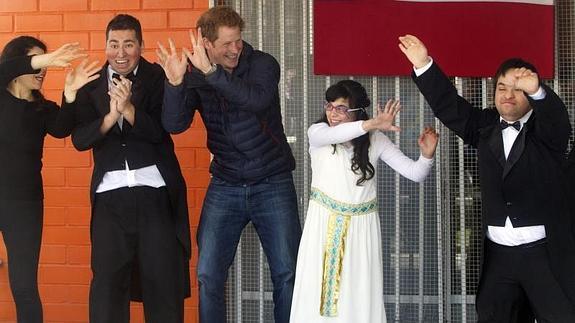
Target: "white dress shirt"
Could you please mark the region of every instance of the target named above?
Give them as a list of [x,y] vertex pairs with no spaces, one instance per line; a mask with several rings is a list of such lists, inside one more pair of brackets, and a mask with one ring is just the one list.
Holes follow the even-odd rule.
[[[125,162],[125,170],[110,171],[105,173],[101,182],[96,189],[96,193],[104,192],[124,187],[148,186],[156,188],[166,186],[165,182],[156,165],[153,165],[137,169],[130,169],[127,159]],[[108,64],[108,82],[109,88],[113,85],[112,80],[112,76],[115,72]],[[123,120],[122,116],[118,120],[118,125],[122,130]],[[137,72],[138,66],[133,72],[134,76]]]

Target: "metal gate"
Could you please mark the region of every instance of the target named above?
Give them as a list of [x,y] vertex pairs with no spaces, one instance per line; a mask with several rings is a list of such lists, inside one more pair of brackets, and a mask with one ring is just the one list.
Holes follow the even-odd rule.
[[[481,227],[480,218],[481,204],[475,150],[468,147],[434,119],[425,101],[411,80],[405,77],[387,78],[343,76],[338,78],[313,75],[313,0],[294,1],[276,0],[221,0],[211,5],[228,5],[236,9],[247,22],[242,37],[255,47],[271,54],[277,59],[281,67],[280,95],[285,129],[297,163],[294,177],[298,194],[300,215],[303,225],[306,215],[311,175],[306,132],[309,125],[319,118],[322,112],[324,91],[330,85],[344,78],[352,78],[362,83],[372,95],[372,102],[383,102],[392,97],[401,99],[403,108],[397,121],[403,131],[390,137],[409,156],[415,159],[419,154],[417,138],[423,126],[432,125],[440,131],[441,137],[433,172],[424,183],[418,184],[402,178],[381,162],[378,166],[378,198],[381,223],[384,266],[384,296],[388,320],[398,322],[476,322],[476,314],[474,306],[479,270]],[[244,231],[226,287],[227,311],[228,322],[273,322],[272,286],[266,259],[255,231],[251,225]],[[571,0],[561,0],[556,3],[556,77],[548,83],[561,95],[573,116],[574,86],[574,6]],[[492,106],[492,83],[490,79],[454,78],[454,83],[461,94],[474,105],[485,107]]]

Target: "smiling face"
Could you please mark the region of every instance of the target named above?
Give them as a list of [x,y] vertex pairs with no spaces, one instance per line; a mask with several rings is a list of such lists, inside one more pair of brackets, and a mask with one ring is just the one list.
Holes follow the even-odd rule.
[[142,48],[140,43],[137,39],[135,30],[128,29],[126,30],[111,30],[108,32],[106,44],[106,54],[107,60],[113,70],[125,76],[134,70],[138,65],[141,55]]
[[497,110],[501,117],[507,121],[512,122],[518,120],[526,114],[531,108],[524,92],[515,88],[515,80],[511,75],[511,73],[501,75],[498,79],[495,91],[495,105]]
[[[42,86],[44,78],[46,74],[46,68],[42,68],[39,73],[35,74],[27,74],[19,76],[15,79],[19,86],[28,90],[40,90]],[[40,55],[46,53],[41,48],[37,47],[33,47],[28,51],[27,55],[29,56],[36,55]]]
[[[326,109],[325,111],[328,122],[330,127],[347,122],[355,121],[355,112],[340,112],[335,108],[332,109]],[[345,98],[339,98],[329,103],[334,107],[340,106],[344,106],[350,109],[349,99]]]
[[209,59],[213,63],[221,65],[226,71],[231,72],[237,67],[240,55],[243,48],[243,44],[240,27],[236,27],[220,26],[218,29],[217,37],[215,41],[211,42],[205,38],[205,47],[207,51]]

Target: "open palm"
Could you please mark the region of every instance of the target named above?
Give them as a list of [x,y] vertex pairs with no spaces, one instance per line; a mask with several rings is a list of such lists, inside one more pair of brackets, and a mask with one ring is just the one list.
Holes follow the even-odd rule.
[[86,84],[98,78],[100,75],[96,73],[101,69],[98,61],[94,61],[89,64],[87,60],[83,60],[77,67],[67,73],[65,81],[65,89],[72,91],[77,91]]
[[56,50],[50,53],[46,54],[46,66],[61,67],[66,67],[70,66],[70,62],[78,58],[85,57],[88,55],[81,52],[81,48],[79,47],[79,43],[69,43],[65,44]]
[[400,100],[389,99],[383,108],[378,104],[377,116],[373,119],[375,123],[376,128],[381,131],[399,131],[401,130],[398,126],[394,125],[395,119],[401,108]]
[[178,85],[182,82],[187,69],[188,64],[186,56],[183,52],[179,55],[177,54],[175,45],[172,39],[168,39],[170,51],[166,50],[166,49],[162,44],[158,42],[158,50],[155,50],[159,60],[158,62],[164,70],[167,79],[173,86]]

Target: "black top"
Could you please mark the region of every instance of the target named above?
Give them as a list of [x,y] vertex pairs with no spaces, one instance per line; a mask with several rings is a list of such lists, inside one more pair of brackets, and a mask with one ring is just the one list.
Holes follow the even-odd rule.
[[6,88],[13,79],[21,75],[37,73],[31,66],[31,55],[12,59],[0,64],[0,200],[37,200],[43,198],[41,170],[42,166],[42,157],[44,138],[48,133],[57,138],[63,138],[70,134],[74,125],[74,116],[71,109],[59,109],[56,103],[44,99],[31,102],[14,97]]

